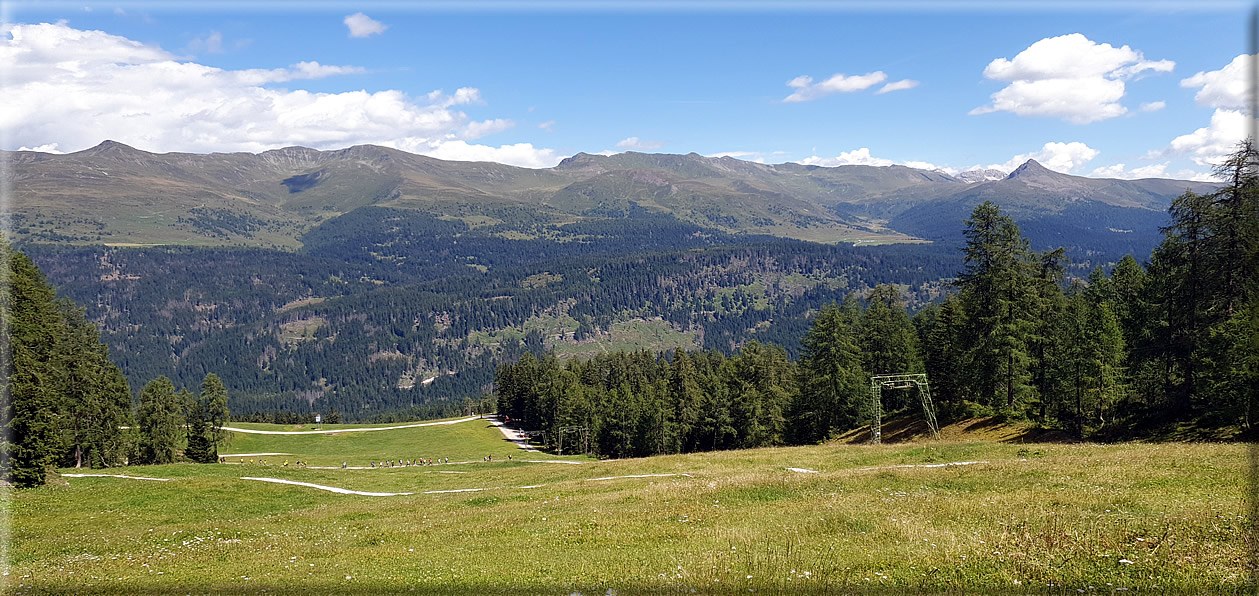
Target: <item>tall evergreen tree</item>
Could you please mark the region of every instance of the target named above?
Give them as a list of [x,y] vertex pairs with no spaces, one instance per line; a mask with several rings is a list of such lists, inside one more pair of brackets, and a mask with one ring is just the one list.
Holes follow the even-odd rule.
[[680,348],[676,348],[669,371],[669,388],[670,396],[675,408],[674,419],[677,426],[674,452],[688,452],[697,450],[699,438],[699,425],[704,398],[698,379],[698,374],[691,358]]
[[966,395],[966,387],[965,378],[967,346],[964,342],[964,334],[966,330],[966,318],[961,301],[955,296],[949,296],[939,306],[929,324],[924,327],[922,333],[922,356],[933,393],[938,400],[945,403],[962,401]]
[[[868,299],[868,305],[860,320],[860,340],[863,358],[863,369],[871,374],[893,374],[907,372],[918,373],[924,371],[917,335],[904,306],[900,289],[891,285],[881,285],[874,288]],[[894,409],[906,406],[907,391],[887,392],[884,399],[898,400],[888,406]]]
[[856,424],[862,408],[862,401],[869,393],[869,376],[862,366],[862,355],[858,336],[860,309],[853,296],[849,295],[841,306],[831,304],[822,308],[801,343],[799,393],[791,409],[793,435],[798,442],[811,443],[827,439],[832,431],[850,428]]
[[966,341],[971,347],[967,374],[973,381],[972,391],[982,403],[1011,410],[1026,392],[1028,377],[1027,339],[1034,309],[1033,288],[1030,272],[1030,249],[1013,220],[1001,213],[997,205],[986,201],[975,208],[970,219],[965,222],[964,270],[956,281],[968,318]]
[[138,415],[140,450],[141,459],[146,463],[157,464],[171,463],[175,461],[179,450],[182,429],[185,424],[184,405],[180,401],[173,385],[167,377],[162,376],[146,384],[140,394],[140,403]]
[[0,281],[0,330],[8,336],[0,338],[0,344],[9,348],[3,351],[5,360],[0,389],[0,423],[4,432],[3,443],[0,447],[0,472],[7,481],[22,487],[44,484],[47,469],[53,462],[60,447],[58,431],[61,397],[58,390],[60,374],[54,364],[58,339],[62,332],[61,316],[54,302],[54,292],[38,269],[26,255],[10,249],[7,243],[0,241],[0,261],[6,265],[3,269],[4,279]]
[[[225,445],[229,435],[221,429],[230,421],[230,412],[228,404],[228,394],[220,378],[215,373],[208,373],[202,382],[198,398],[201,404],[201,409],[206,423],[213,457],[216,461],[219,448]],[[332,420],[335,418],[340,419],[334,410],[326,418],[326,422],[332,424],[339,423]]]
[[82,310],[67,302],[61,302],[60,307],[64,322],[64,333],[59,342],[55,362],[61,376],[59,418],[66,451],[65,464],[77,467],[99,465],[104,467],[121,464],[127,451],[122,427],[131,425],[131,397],[130,390],[122,373],[109,359],[107,347],[100,342],[96,327],[85,319]]

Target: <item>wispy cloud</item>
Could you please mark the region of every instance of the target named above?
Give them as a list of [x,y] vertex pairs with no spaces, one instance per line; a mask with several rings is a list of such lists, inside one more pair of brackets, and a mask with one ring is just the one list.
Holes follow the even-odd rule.
[[664,143],[660,141],[639,139],[639,137],[629,137],[616,143],[616,147],[629,150],[654,150],[663,147]]
[[895,91],[912,89],[918,86],[921,82],[911,79],[906,79],[886,84],[875,93],[879,95]]
[[796,90],[782,101],[788,103],[809,101],[835,93],[849,93],[864,90],[883,82],[887,79],[887,75],[880,70],[862,75],[854,75],[836,74],[823,81],[815,83],[810,76],[803,75],[788,81],[787,85]]

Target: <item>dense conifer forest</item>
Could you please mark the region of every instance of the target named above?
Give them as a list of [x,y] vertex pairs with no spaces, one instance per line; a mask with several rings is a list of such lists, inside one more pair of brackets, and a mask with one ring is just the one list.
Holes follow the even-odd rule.
[[958,257],[955,248],[936,245],[832,246],[763,237],[725,236],[668,218],[640,214],[600,223],[573,224],[568,239],[505,239],[490,231],[414,212],[368,208],[337,218],[308,234],[306,248],[297,254],[254,249],[145,248],[136,249],[25,247],[56,281],[64,295],[83,305],[133,386],[164,375],[180,386],[193,386],[212,371],[230,388],[234,413],[342,411],[348,420],[384,419],[401,410],[458,408],[463,398],[480,396],[491,388],[495,366],[529,352],[539,355],[556,345],[597,341],[618,324],[638,319],[692,337],[697,346],[729,352],[750,339],[781,344],[794,356],[809,313],[846,293],[893,282],[909,289],[915,307],[937,298]]

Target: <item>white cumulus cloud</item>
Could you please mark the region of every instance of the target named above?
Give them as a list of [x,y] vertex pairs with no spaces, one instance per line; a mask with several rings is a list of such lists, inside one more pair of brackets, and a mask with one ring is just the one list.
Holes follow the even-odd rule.
[[1188,155],[1198,166],[1213,166],[1221,162],[1236,149],[1236,145],[1246,137],[1249,128],[1252,124],[1246,114],[1238,110],[1216,109],[1211,118],[1209,125],[1198,129],[1191,133],[1179,136],[1172,140],[1166,152]]
[[521,143],[496,147],[470,144],[460,140],[451,140],[437,144],[434,148],[424,151],[417,151],[429,156],[444,160],[496,162],[530,168],[546,168],[555,166],[565,156],[557,155],[552,149],[536,148],[531,143]]
[[997,58],[984,69],[984,77],[1010,84],[991,96],[991,104],[973,109],[970,114],[983,114],[1007,110],[1021,116],[1035,116],[1059,118],[1068,122],[1082,124],[1120,116],[1128,111],[1120,102],[1126,91],[1125,82],[1146,71],[1169,72],[1174,68],[1174,62],[1167,60],[1147,61],[1142,54],[1126,45],[1118,48],[1105,43],[1099,44],[1078,33],[1039,40],[1018,54],[1013,59]]
[[616,143],[616,147],[628,150],[653,150],[658,149],[664,146],[663,142],[651,140],[644,140],[637,137],[629,137]]
[[1236,149],[1236,145],[1245,138],[1253,125],[1253,115],[1249,113],[1249,95],[1252,83],[1248,73],[1254,66],[1255,55],[1242,54],[1236,57],[1220,70],[1201,72],[1180,81],[1183,88],[1198,88],[1195,98],[1197,104],[1215,109],[1208,125],[1174,138],[1164,150],[1152,153],[1157,156],[1170,154],[1187,155],[1196,165],[1211,167],[1221,162]]
[[795,90],[792,94],[783,99],[784,103],[808,101],[835,93],[848,93],[864,90],[883,82],[887,79],[887,75],[880,70],[862,75],[852,75],[836,74],[823,81],[815,83],[811,77],[803,75],[789,81],[787,85]]
[[1187,88],[1198,88],[1195,98],[1198,104],[1218,109],[1237,110],[1248,110],[1251,83],[1248,71],[1253,68],[1252,63],[1255,56],[1244,54],[1236,57],[1227,65],[1219,70],[1198,73],[1181,81],[1180,86]]
[[463,127],[461,136],[466,139],[475,139],[509,129],[516,125],[511,119],[493,119],[477,122],[472,122]]
[[1167,178],[1183,180],[1204,181],[1215,181],[1211,174],[1199,172],[1187,169],[1172,172],[1168,172],[1169,162],[1137,167],[1129,169],[1122,163],[1096,168],[1088,176],[1098,178],[1138,179],[1147,178]]
[[1000,170],[1009,173],[1030,159],[1035,160],[1047,169],[1063,173],[1070,173],[1076,168],[1098,156],[1101,152],[1081,142],[1046,142],[1039,151],[1016,155],[1003,164],[990,164],[987,168]]
[[18,148],[18,151],[27,151],[57,154],[62,154],[63,152],[58,150],[58,143],[50,143],[35,147],[30,147],[22,146]]
[[1143,112],[1152,112],[1161,110],[1166,107],[1166,103],[1163,101],[1156,101],[1154,102],[1142,103],[1138,109]]
[[364,38],[373,35],[381,34],[387,29],[387,25],[373,19],[361,12],[359,12],[345,17],[343,21],[349,31],[349,36],[353,38]]
[[7,131],[10,146],[38,147],[55,145],[59,150],[78,151],[109,138],[153,152],[260,151],[294,145],[330,150],[358,144],[374,144],[437,156],[457,156],[461,159],[490,159],[527,167],[552,166],[560,160],[552,151],[521,144],[493,147],[467,144],[466,140],[508,128],[512,121],[498,118],[475,122],[454,106],[485,103],[476,88],[466,87],[449,94],[437,91],[416,98],[396,90],[329,93],[266,87],[270,83],[299,81],[363,72],[360,67],[301,62],[286,68],[227,70],[181,60],[164,50],[100,31],[78,30],[63,24],[0,24],[0,68],[6,72],[5,109],[0,111],[0,127]]
[[865,147],[846,152],[841,152],[839,156],[828,158],[813,156],[804,159],[799,162],[804,165],[813,165],[831,167],[847,165],[889,166],[896,163],[891,160],[872,156],[868,148]]
[[815,155],[803,159],[796,162],[805,165],[813,165],[827,167],[834,167],[846,165],[861,165],[881,167],[899,165],[929,171],[941,171],[951,175],[958,174],[959,169],[919,160],[899,161],[873,156],[868,148],[863,147],[846,152],[842,152],[836,157],[822,157]]

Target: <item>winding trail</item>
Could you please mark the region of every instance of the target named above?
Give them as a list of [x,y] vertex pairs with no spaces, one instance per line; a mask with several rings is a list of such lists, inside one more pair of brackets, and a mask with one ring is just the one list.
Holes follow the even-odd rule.
[[383,427],[357,428],[351,428],[327,430],[301,431],[267,431],[224,426],[221,430],[250,434],[279,435],[307,435],[379,431],[455,424],[480,419],[474,416],[461,419],[442,421]]
[[868,471],[888,469],[907,468],[938,468],[956,466],[961,466],[991,463],[987,461],[963,461],[959,462],[951,462],[936,464],[906,464],[890,465],[860,468],[853,469],[852,471]]
[[614,476],[586,479],[586,481],[603,481],[616,479],[633,478],[665,477],[676,476],[693,477],[689,474],[683,473],[660,473],[656,474],[642,474],[634,475]]
[[295,485],[318,489],[341,494],[348,494],[366,496],[400,496],[411,495],[414,493],[408,492],[391,493],[358,491],[323,485],[268,477],[241,477],[242,480],[250,480],[281,484]]
[[787,467],[786,470],[799,473],[811,473],[815,474],[820,473],[816,470],[808,469],[804,468],[792,467]]
[[161,481],[165,482],[171,480],[166,478],[145,477],[111,474],[93,474],[71,473],[65,473],[60,476],[67,477],[110,477],[128,479],[140,480]]
[[528,443],[527,437],[517,431],[509,428],[496,418],[489,418],[489,422],[497,427],[508,440],[515,444],[521,449],[530,452],[540,453],[541,451],[535,448]]

